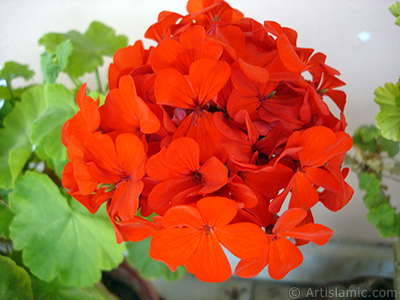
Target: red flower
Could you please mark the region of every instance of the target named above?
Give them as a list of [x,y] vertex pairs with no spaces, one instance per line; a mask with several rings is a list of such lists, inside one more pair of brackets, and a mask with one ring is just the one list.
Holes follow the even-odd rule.
[[[330,229],[314,223],[310,209],[319,201],[333,212],[341,209],[352,198],[353,190],[345,181],[349,169],[341,169],[345,154],[351,147],[351,137],[343,131],[347,126],[343,111],[346,101],[345,93],[336,89],[344,84],[337,76],[339,72],[325,64],[325,55],[297,45],[297,32],[272,21],[260,23],[243,15],[223,0],[188,0],[186,16],[166,11],[160,13],[157,22],[149,27],[144,36],[156,41],[157,45],[145,49],[141,41],[117,51],[109,70],[109,91],[104,105],[99,108],[99,102],[85,96],[86,84],[78,90],[77,101],[80,111],[63,125],[62,141],[66,147],[69,161],[64,169],[62,181],[68,192],[94,214],[104,202],[119,242],[152,238],[150,253],[152,257],[165,263],[173,270],[181,264],[203,281],[222,281],[229,278],[231,270],[222,246],[242,260],[235,271],[239,276],[253,277],[268,265],[270,275],[278,280],[302,262],[302,256],[297,247],[312,241],[320,245],[326,243],[332,233]],[[325,97],[330,97],[340,110],[336,117],[325,102]],[[277,215],[290,192],[289,209]],[[295,238],[296,244],[292,244],[287,238]],[[307,71],[311,78],[304,78]]]
[[130,75],[121,77],[119,87],[110,91],[107,96],[105,103],[100,109],[101,117],[101,126],[103,130],[110,131],[129,132],[134,133],[139,136],[143,133],[147,134],[156,133],[160,128],[160,122],[156,116],[142,99],[137,96],[134,82]]
[[282,214],[274,226],[271,233],[267,235],[268,241],[262,255],[252,260],[244,260],[240,261],[235,270],[235,274],[241,277],[248,278],[254,277],[258,274],[268,265],[268,271],[270,276],[275,279],[282,279],[287,273],[301,264],[303,257],[297,246],[292,243],[288,238],[301,239],[299,240],[311,241],[321,246],[328,242],[333,233],[331,229],[319,224],[310,223],[303,225],[299,224],[307,217],[307,213],[304,209],[294,208],[288,210]]
[[118,87],[119,85],[120,78],[125,75],[128,75],[137,68],[138,68],[146,64],[150,51],[144,49],[142,41],[138,40],[133,46],[124,47],[116,51],[113,58],[113,63],[110,64],[108,75],[109,89],[111,90]]
[[157,154],[149,158],[147,165],[147,172],[150,177],[161,182],[153,188],[148,197],[148,203],[153,210],[158,214],[162,215],[172,206],[185,203],[186,196],[208,194],[216,191],[225,185],[228,180],[227,170],[220,160],[214,157],[209,158],[204,164],[200,164],[199,158],[200,154],[200,149],[198,144],[192,139],[183,137],[172,141],[168,148],[164,148]]
[[162,104],[185,109],[192,111],[179,126],[173,136],[174,139],[184,136],[193,138],[198,142],[201,149],[200,156],[200,161],[204,162],[211,157],[215,156],[224,162],[226,155],[224,150],[220,143],[220,132],[216,127],[213,120],[212,114],[204,109],[209,102],[216,99],[218,92],[224,87],[230,76],[230,67],[226,62],[207,59],[196,60],[190,67],[189,76],[186,77],[176,70],[171,68],[165,69],[158,73],[155,83],[155,94],[158,104]]
[[285,150],[281,155],[280,159],[287,156],[293,159],[295,164],[292,178],[290,182],[282,193],[273,199],[270,205],[270,211],[276,213],[280,210],[282,204],[291,189],[292,191],[289,207],[298,207],[308,209],[316,204],[320,198],[316,187],[320,186],[328,190],[334,191],[341,188],[343,180],[342,176],[330,169],[335,169],[335,165],[329,161],[339,155],[342,155],[350,149],[352,145],[352,140],[350,136],[343,132],[334,133],[331,129],[324,127],[316,126],[308,129],[302,132],[295,132],[289,139]]
[[164,262],[173,268],[184,264],[187,270],[201,280],[212,282],[226,281],[231,275],[231,267],[222,248],[221,244],[236,256],[245,259],[251,259],[259,256],[266,241],[264,233],[257,225],[250,223],[243,223],[229,224],[237,213],[237,205],[234,201],[221,197],[207,197],[198,201],[195,206],[181,205],[175,206],[168,210],[161,221],[165,229],[155,232],[152,239],[150,253],[151,257]]
[[100,124],[99,103],[99,98],[96,102],[90,97],[86,95],[86,84],[83,84],[79,89],[76,96],[76,99],[78,106],[80,109],[74,117],[64,123],[61,134],[61,138],[64,145],[68,147],[72,135],[79,141],[84,141],[98,129]]

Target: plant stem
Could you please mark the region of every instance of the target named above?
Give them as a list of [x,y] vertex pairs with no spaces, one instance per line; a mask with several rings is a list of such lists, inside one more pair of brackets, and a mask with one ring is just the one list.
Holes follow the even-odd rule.
[[396,291],[395,295],[395,299],[400,299],[400,241],[399,237],[395,237],[393,241],[394,267],[394,287]]
[[15,103],[15,101],[14,94],[12,89],[11,82],[10,80],[6,80],[6,84],[9,92],[11,96],[10,100],[12,105],[13,107]]
[[69,77],[75,86],[78,88],[81,86],[81,82],[74,77],[69,74],[68,75]]
[[95,71],[98,88],[98,92],[100,93],[104,93],[102,91],[102,87],[100,77],[98,68],[97,67]]

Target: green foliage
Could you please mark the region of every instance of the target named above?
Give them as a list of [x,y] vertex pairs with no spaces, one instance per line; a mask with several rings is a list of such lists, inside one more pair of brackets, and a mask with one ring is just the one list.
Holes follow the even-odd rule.
[[55,83],[56,80],[60,72],[66,69],[70,55],[72,54],[73,48],[72,44],[70,40],[66,40],[60,44],[57,48],[55,53],[53,54],[46,52],[41,55],[41,66],[43,77],[43,82],[46,83],[46,82],[51,83]]
[[360,175],[359,184],[360,189],[365,191],[366,193],[363,199],[365,204],[369,211],[367,215],[367,220],[375,226],[383,238],[388,238],[396,236],[399,236],[400,224],[400,215],[396,214],[396,210],[390,203],[388,198],[385,194],[381,182],[374,173],[369,173],[365,172]]
[[353,136],[353,144],[358,146],[363,151],[371,153],[375,152],[379,153],[382,151],[387,152],[388,156],[392,158],[393,157],[398,154],[400,149],[398,141],[389,140],[381,135],[381,131],[373,125],[364,125],[357,128]]
[[378,230],[379,230],[380,234],[383,238],[389,238],[395,236],[397,233],[397,229],[396,225],[399,225],[396,221],[396,213],[394,208],[388,203],[383,203],[377,207],[370,208],[369,212],[367,216],[368,221],[375,225]]
[[395,22],[395,24],[400,26],[400,2],[396,2],[396,3],[392,5],[389,9],[390,12],[397,18]]
[[13,213],[12,212],[8,206],[4,201],[0,200],[0,238],[4,238],[8,239],[10,236],[10,232],[9,228],[13,217]]
[[14,190],[9,199],[10,207],[15,214],[11,227],[11,237],[17,250],[23,250],[23,256],[24,262],[37,277],[46,281],[51,281],[58,277],[62,283],[79,287],[89,286],[100,280],[102,270],[109,270],[117,266],[122,260],[125,247],[116,243],[113,229],[106,215],[98,214],[94,216],[87,212],[77,201],[73,200],[70,205],[67,200],[60,192],[57,186],[45,175],[32,172],[28,172],[16,182]]
[[17,299],[26,300],[34,300],[31,286],[31,282],[29,274],[21,267],[16,264],[11,258],[5,257],[0,255],[0,299],[5,300],[13,300]]
[[[75,103],[74,96],[68,89],[61,85],[57,84],[46,84],[44,88],[42,101],[45,103],[45,108],[35,121],[32,127],[30,136],[32,141],[36,146],[37,151],[40,157],[45,160],[48,159],[65,160],[67,159],[66,148],[62,145],[60,135],[61,129],[64,123],[76,113],[78,107]],[[52,123],[52,127],[48,125]]]
[[30,70],[28,65],[23,65],[16,62],[10,61],[5,63],[3,67],[0,71],[0,79],[4,79],[7,83],[10,83],[13,79],[21,77],[27,80],[31,79],[35,73],[33,72],[35,71]]
[[23,94],[21,102],[17,103],[12,111],[4,120],[4,128],[0,128],[0,188],[4,188],[7,189],[12,188],[14,182],[18,177],[31,155],[32,151],[32,144],[29,138],[29,133],[34,122],[45,108],[44,95],[43,87],[37,86],[29,89]]
[[388,139],[396,141],[400,141],[400,108],[397,104],[396,100],[400,95],[400,81],[395,84],[391,83],[387,83],[382,87],[377,88],[375,92],[375,97],[374,101],[380,106],[380,112],[375,116],[376,122],[376,126],[381,130],[382,136]]
[[369,173],[365,172],[360,175],[359,181],[359,189],[367,191],[363,199],[365,204],[368,209],[376,208],[383,204],[387,203],[387,200],[385,196],[382,191],[380,179],[379,181],[374,173]]
[[138,270],[140,275],[148,279],[163,277],[167,280],[176,280],[182,277],[186,272],[185,268],[182,266],[177,268],[175,272],[172,272],[164,263],[154,260],[149,256],[150,244],[150,238],[137,242],[133,243],[128,241],[126,244],[128,251],[127,262],[133,267]]
[[35,300],[68,300],[72,299],[87,300],[109,300],[110,298],[105,291],[95,286],[91,287],[81,288],[73,287],[65,285],[56,280],[49,283],[40,280],[34,277],[31,277],[32,283],[32,288]]
[[45,46],[45,50],[52,54],[56,52],[61,44],[67,40],[71,41],[73,50],[69,58],[69,62],[65,69],[66,73],[75,78],[82,76],[86,73],[93,73],[97,68],[103,64],[103,56],[112,56],[119,49],[128,45],[126,36],[120,35],[116,35],[114,30],[99,22],[92,22],[84,34],[82,34],[77,31],[70,31],[65,34],[55,33],[50,33],[45,35],[39,40],[39,44]]

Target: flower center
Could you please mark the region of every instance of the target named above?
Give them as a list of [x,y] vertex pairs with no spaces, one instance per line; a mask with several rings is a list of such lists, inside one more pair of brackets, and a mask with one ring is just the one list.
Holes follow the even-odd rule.
[[193,182],[197,185],[198,185],[202,184],[202,177],[200,173],[199,172],[195,172],[192,176],[191,178]]
[[210,227],[207,225],[206,224],[203,228],[203,236],[210,235],[212,230],[212,227]]

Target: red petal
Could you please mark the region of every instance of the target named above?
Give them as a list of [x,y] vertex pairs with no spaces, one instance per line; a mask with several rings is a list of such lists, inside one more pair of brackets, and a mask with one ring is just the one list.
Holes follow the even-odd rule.
[[205,234],[202,238],[200,243],[195,253],[185,265],[186,268],[189,273],[193,273],[198,280],[209,282],[221,282],[226,280],[232,275],[231,267],[227,258],[223,250],[214,234]]
[[289,240],[282,236],[278,236],[277,240],[270,243],[269,259],[269,263],[268,270],[270,276],[274,279],[278,280],[283,278],[288,272],[297,267],[301,264],[303,260],[303,256],[299,249],[292,243]]
[[193,255],[198,249],[203,233],[201,230],[190,228],[168,228],[155,232],[152,238],[149,253],[152,258],[174,266],[179,266],[185,264]]
[[319,199],[319,195],[316,189],[308,179],[304,173],[298,171],[294,177],[292,188],[292,193],[290,201],[289,208],[296,208],[294,207],[302,208],[306,210],[312,207],[317,203]]
[[243,278],[252,278],[259,274],[266,267],[268,263],[269,253],[269,247],[265,247],[261,255],[255,259],[251,260],[241,260],[236,267],[235,271],[235,275],[236,275]]
[[165,213],[172,205],[173,198],[178,194],[197,185],[190,178],[184,177],[179,178],[175,178],[170,180],[164,181],[156,185],[152,190],[149,195],[148,200],[148,204],[156,213],[160,215],[164,215]]
[[197,202],[196,206],[198,209],[203,219],[204,223],[211,227],[219,227],[227,225],[235,216],[238,210],[236,202],[230,199],[222,197],[205,197]]
[[195,103],[201,107],[211,100],[222,89],[228,80],[231,74],[231,70],[229,64],[223,61],[216,61],[208,59],[202,59],[194,62],[190,67],[189,74],[193,87],[194,93],[197,95],[198,101]]
[[196,141],[190,138],[182,137],[171,142],[168,147],[163,149],[157,154],[150,157],[147,163],[147,173],[152,178],[161,181],[192,174],[200,168],[199,159],[200,151],[199,146]]
[[118,221],[116,217],[122,222],[130,220],[135,216],[139,205],[139,197],[143,189],[144,185],[142,181],[135,182],[131,180],[126,180],[119,183],[114,193],[114,195],[108,208],[109,211],[114,220],[114,222]]
[[300,59],[296,52],[295,53],[294,47],[290,42],[286,35],[282,33],[277,39],[277,48],[279,52],[279,55],[282,60],[283,64],[290,70],[294,72],[300,72],[304,70],[306,66],[305,65]]
[[158,73],[156,78],[154,87],[157,104],[163,104],[168,105],[174,107],[178,107],[188,109],[194,109],[196,105],[194,101],[195,96],[194,92],[185,78],[181,73],[174,69],[168,68],[169,69],[164,69]]
[[249,260],[260,256],[267,245],[268,241],[266,236],[263,230],[258,226],[254,224],[250,223],[237,223],[229,225],[222,227],[218,226],[214,228],[214,232],[220,243],[228,250],[237,257],[245,260]]
[[170,208],[165,214],[161,221],[163,226],[167,227],[177,227],[186,226],[196,228],[198,229],[203,227],[204,223],[202,218],[199,212],[195,207],[186,205],[179,205]]
[[291,230],[292,229],[300,223],[307,215],[307,211],[303,209],[297,208],[291,208],[293,209],[289,209],[282,214],[274,226],[273,231],[274,234],[284,232],[287,230]]
[[[115,143],[117,155],[121,166],[126,173],[130,174],[138,169],[140,165],[144,163],[145,157],[145,152],[144,147],[142,142],[136,135],[128,133],[120,134],[116,139]],[[145,176],[142,173],[140,177]]]
[[285,231],[283,234],[288,237],[310,241],[311,241],[320,246],[326,244],[331,237],[333,233],[331,229],[325,226],[318,224],[310,223],[305,225]]
[[204,181],[202,188],[199,192],[204,193],[210,193],[215,191],[219,189],[223,186],[228,182],[228,172],[224,164],[220,160],[215,157],[211,157],[200,167],[199,172],[201,176]]

